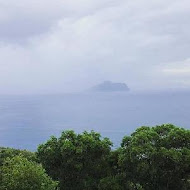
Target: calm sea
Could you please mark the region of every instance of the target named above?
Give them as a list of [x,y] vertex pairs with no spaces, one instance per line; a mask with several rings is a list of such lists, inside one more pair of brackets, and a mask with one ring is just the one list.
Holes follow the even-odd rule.
[[172,123],[179,126],[190,129],[190,92],[171,92],[169,93],[153,93],[149,94],[120,93],[98,93],[92,94],[88,93],[57,95],[43,95],[7,96],[0,96],[0,146],[6,146],[23,149],[36,150],[38,144],[45,142],[51,135],[59,136],[62,130],[74,129],[77,132],[81,132],[85,130],[94,130],[101,133],[105,137],[109,137],[113,142],[115,147],[119,146],[121,140],[124,135],[128,135],[138,127],[144,125],[152,126],[157,124],[168,123]]

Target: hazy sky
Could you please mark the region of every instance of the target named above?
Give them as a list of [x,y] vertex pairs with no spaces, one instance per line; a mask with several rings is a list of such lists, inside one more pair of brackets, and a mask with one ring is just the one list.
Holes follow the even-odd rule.
[[82,90],[105,80],[111,80],[115,82],[126,82],[131,89],[135,90],[150,89],[148,90],[171,88],[190,88],[190,0],[26,0],[0,0],[0,93],[43,93],[62,92]]

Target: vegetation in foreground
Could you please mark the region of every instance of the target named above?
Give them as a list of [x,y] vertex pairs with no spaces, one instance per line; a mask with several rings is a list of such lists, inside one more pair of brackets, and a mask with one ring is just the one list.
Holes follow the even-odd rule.
[[112,142],[107,138],[102,138],[100,134],[93,131],[77,134],[73,131],[64,131],[59,138],[51,137],[46,143],[39,145],[38,150],[34,153],[27,151],[11,149],[12,148],[0,148],[0,190],[54,190],[58,189],[63,190],[180,190],[190,190],[190,130],[183,129],[170,124],[164,124],[164,125],[152,127],[141,127],[129,136],[124,137],[120,147],[116,149],[112,149]]

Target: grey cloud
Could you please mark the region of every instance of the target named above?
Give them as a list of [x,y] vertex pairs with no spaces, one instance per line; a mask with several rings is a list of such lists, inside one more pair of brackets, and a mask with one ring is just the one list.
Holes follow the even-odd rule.
[[[166,88],[171,87],[178,88],[183,82],[183,86],[190,87],[190,80],[187,76],[169,75],[163,70],[178,68],[174,62],[179,65],[190,57],[189,53],[190,39],[188,32],[190,28],[187,19],[190,14],[190,2],[187,0],[177,1],[173,0],[159,0],[155,1],[143,0],[124,1],[108,0],[98,1],[88,0],[53,1],[48,0],[44,8],[45,0],[27,2],[22,0],[18,1],[19,6],[14,7],[10,6],[13,1],[8,0],[6,4],[8,8],[8,14],[4,16],[0,15],[0,26],[4,26],[4,30],[0,31],[0,37],[2,42],[0,49],[0,89],[10,93],[17,92],[55,92],[85,89],[104,80],[109,80],[125,82],[129,85],[131,89],[143,89]],[[16,44],[21,41],[27,41],[27,44]],[[22,11],[29,7],[33,8],[28,11]],[[32,21],[27,24],[27,20]],[[39,7],[36,3],[39,2]],[[8,32],[9,30],[15,33]]]
[[93,2],[94,1],[78,0],[79,1],[71,0],[64,0],[66,1],[58,0],[54,1],[50,0],[30,1],[19,0],[15,2],[14,0],[8,0],[6,1],[0,0],[0,12],[1,10],[0,19],[0,28],[1,26],[0,35],[0,39],[1,41],[18,43],[23,42],[28,40],[26,39],[48,32],[50,28],[54,26],[60,19],[76,17],[81,17],[85,15],[92,14],[97,10],[103,8],[107,5],[112,5],[112,1],[108,0]]

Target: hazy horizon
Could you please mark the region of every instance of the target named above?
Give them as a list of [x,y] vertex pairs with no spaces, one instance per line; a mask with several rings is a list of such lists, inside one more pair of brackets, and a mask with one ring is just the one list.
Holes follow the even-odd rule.
[[37,145],[44,142],[52,135],[60,136],[62,131],[71,129],[78,133],[85,130],[89,131],[94,130],[101,133],[104,137],[108,137],[113,141],[114,146],[118,146],[124,135],[128,135],[140,126],[151,126],[160,125],[166,123],[171,123],[177,126],[189,129],[190,101],[189,102],[190,91],[185,93],[172,93],[171,91],[167,93],[156,93],[152,94],[148,93],[143,94],[123,93],[107,93],[103,92],[97,93],[82,93],[76,94],[29,96],[0,96],[0,142],[1,146],[6,146],[10,147],[34,150],[36,149]]

